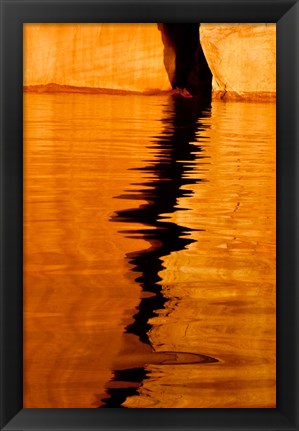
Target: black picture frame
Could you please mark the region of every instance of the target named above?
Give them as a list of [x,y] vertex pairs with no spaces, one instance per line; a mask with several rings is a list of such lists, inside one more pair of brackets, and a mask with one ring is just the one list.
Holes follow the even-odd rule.
[[[1,430],[112,430],[220,430],[228,429],[251,430],[298,430],[298,344],[298,199],[298,75],[298,23],[299,10],[298,1],[292,0],[178,0],[125,1],[69,0],[60,1],[38,0],[0,0],[1,10],[1,223]],[[23,23],[39,22],[192,22],[275,22],[277,26],[277,408],[273,409],[22,409],[22,343],[22,260],[23,256],[22,221],[22,184],[23,180],[22,117],[23,76],[22,31]]]

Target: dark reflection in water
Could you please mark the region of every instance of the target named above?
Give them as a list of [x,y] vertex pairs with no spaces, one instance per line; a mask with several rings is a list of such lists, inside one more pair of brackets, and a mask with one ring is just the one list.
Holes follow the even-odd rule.
[[[134,266],[131,270],[140,274],[135,280],[148,295],[142,298],[134,316],[134,321],[126,327],[126,332],[137,335],[141,342],[150,344],[149,333],[151,326],[148,320],[157,315],[157,311],[163,309],[167,299],[163,295],[159,273],[163,268],[162,257],[183,249],[194,241],[190,236],[191,229],[169,221],[167,215],[180,210],[188,210],[188,208],[177,208],[178,199],[191,196],[193,192],[184,186],[201,182],[201,178],[193,178],[190,174],[194,171],[195,161],[205,157],[200,142],[200,131],[207,127],[204,119],[211,116],[211,101],[209,97],[201,100],[197,98],[189,99],[173,97],[164,110],[165,117],[161,120],[164,127],[162,135],[154,138],[152,147],[155,151],[155,158],[148,162],[146,166],[138,168],[148,180],[142,183],[133,185],[141,188],[117,197],[123,199],[147,201],[138,207],[119,211],[112,217],[112,221],[129,225],[131,223],[143,225],[139,230],[128,229],[119,231],[129,237],[145,239],[151,246],[147,249],[126,254],[127,261]],[[138,388],[143,380],[147,378],[147,373],[144,368],[134,368],[125,370],[115,370],[112,382],[127,382],[127,385],[107,384],[107,391],[108,397],[102,401],[106,404],[102,407],[120,407],[127,397],[138,394]],[[213,358],[207,358],[202,361],[213,361]]]
[[124,370],[114,370],[113,374],[114,374],[113,382],[125,382],[125,385],[120,385],[120,387],[113,387],[110,382],[109,387],[107,390],[109,397],[102,400],[105,404],[100,407],[103,408],[127,408],[122,405],[128,397],[138,395],[138,389],[143,381],[149,377],[146,376],[150,373],[143,367],[138,368],[132,368]]

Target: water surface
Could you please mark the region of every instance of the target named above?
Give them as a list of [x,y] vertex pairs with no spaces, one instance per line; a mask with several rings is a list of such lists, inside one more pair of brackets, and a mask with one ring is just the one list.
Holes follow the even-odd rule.
[[212,101],[212,104],[170,96],[59,94],[25,94],[24,115],[24,407],[213,407],[275,407],[275,108],[275,104]]

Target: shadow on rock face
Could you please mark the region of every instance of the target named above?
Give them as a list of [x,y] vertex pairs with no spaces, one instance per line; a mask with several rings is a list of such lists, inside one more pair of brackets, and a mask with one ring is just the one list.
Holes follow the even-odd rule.
[[212,74],[201,46],[199,31],[199,23],[164,23],[158,24],[158,28],[161,33],[162,40],[164,47],[164,64],[171,84],[173,88],[185,88],[192,93],[194,96],[203,91],[207,92],[212,90]]

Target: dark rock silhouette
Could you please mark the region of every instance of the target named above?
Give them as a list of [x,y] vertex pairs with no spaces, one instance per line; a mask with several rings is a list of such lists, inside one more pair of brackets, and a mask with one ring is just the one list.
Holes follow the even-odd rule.
[[[212,74],[204,54],[200,41],[199,31],[200,23],[164,23],[157,26],[161,32],[164,48],[164,64],[173,88],[187,89],[190,93],[194,95],[204,91],[212,91]],[[173,54],[175,58],[174,70],[173,71],[170,58]]]

